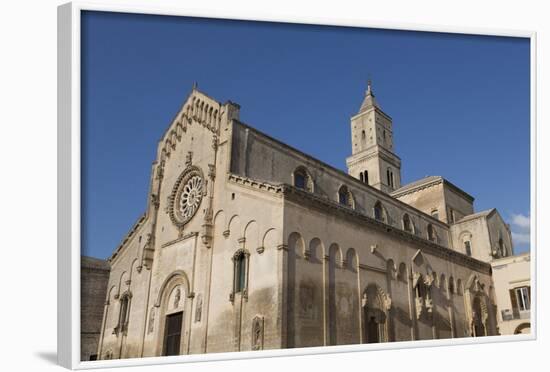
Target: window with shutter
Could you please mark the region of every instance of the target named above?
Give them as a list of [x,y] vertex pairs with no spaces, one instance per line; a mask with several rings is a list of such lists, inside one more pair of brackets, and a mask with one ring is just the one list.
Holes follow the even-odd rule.
[[510,289],[512,290],[509,290],[510,297],[512,308],[514,318],[518,318],[519,316],[519,311],[517,299],[516,294],[514,289]]

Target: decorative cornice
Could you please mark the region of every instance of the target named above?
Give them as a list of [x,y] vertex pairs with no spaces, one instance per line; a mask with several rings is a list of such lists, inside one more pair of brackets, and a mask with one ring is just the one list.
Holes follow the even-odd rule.
[[[314,167],[337,177],[341,177],[341,181],[350,187],[353,187],[362,192],[367,192],[372,196],[378,199],[382,202],[388,202],[421,216],[433,224],[448,228],[448,224],[434,218],[428,214],[421,211],[402,201],[391,196],[385,192],[368,185],[356,178],[341,170],[319,160],[285,143],[273,138],[266,134],[240,121],[236,120],[234,122],[256,135],[255,140],[268,144],[275,148],[284,152],[300,160],[302,164],[308,167]],[[269,184],[275,187],[281,186],[283,184]],[[241,178],[248,178],[238,175],[233,174],[233,176]],[[256,182],[261,182],[254,180],[250,180]]]
[[390,151],[377,144],[369,147],[350,156],[346,159],[346,163],[348,167],[355,165],[365,160],[367,160],[377,156],[383,159],[397,167],[401,167],[401,159],[397,155]]
[[387,274],[387,270],[373,266],[365,264],[359,264],[359,268],[363,270],[371,271],[376,272],[383,274]]
[[228,173],[228,181],[232,182],[232,183],[247,187],[253,189],[264,191],[277,194],[282,194],[283,190],[283,185],[277,185],[266,182],[260,181],[255,180],[247,177],[241,176],[232,173]]
[[348,207],[343,206],[336,202],[305,191],[289,185],[284,185],[284,198],[288,200],[302,204],[306,201],[311,206],[331,213],[335,213],[342,217],[346,218],[362,227],[366,224],[370,227],[374,228],[382,232],[390,234],[400,239],[413,243],[423,250],[424,253],[443,258],[479,271],[488,274],[491,270],[490,264],[478,260],[418,236],[386,224]]
[[439,184],[443,183],[443,178],[435,178],[437,179],[430,180],[424,183],[422,183],[413,187],[407,188],[407,185],[403,186],[404,190],[401,191],[397,190],[392,193],[391,192],[391,196],[397,198],[416,192],[435,186]]
[[161,245],[161,248],[164,248],[177,243],[185,240],[191,237],[197,237],[199,234],[199,232],[193,231],[194,232],[190,232],[174,240],[169,241]]
[[401,188],[401,192],[400,189],[396,190],[390,194],[392,197],[397,198],[416,192],[420,191],[425,189],[442,183],[444,186],[448,186],[451,190],[457,193],[465,198],[471,202],[475,201],[475,198],[459,188],[453,184],[449,181],[442,177],[438,177],[422,182],[417,185],[410,187],[406,185]]
[[126,235],[123,239],[122,241],[112,254],[106,261],[110,262],[116,258],[116,257],[127,243],[128,243],[131,238],[133,238],[137,230],[145,223],[147,214],[143,213],[138,219],[132,228]]

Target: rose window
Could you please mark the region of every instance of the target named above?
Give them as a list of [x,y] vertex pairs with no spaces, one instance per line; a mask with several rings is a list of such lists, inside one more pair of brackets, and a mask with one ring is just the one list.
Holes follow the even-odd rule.
[[205,184],[202,172],[198,167],[192,166],[185,170],[180,176],[176,182],[170,199],[169,212],[170,217],[173,223],[181,228],[195,215],[199,208],[205,191]]
[[179,202],[179,208],[183,219],[187,220],[191,218],[195,213],[199,206],[202,198],[202,186],[203,182],[201,176],[196,175],[191,177],[183,187],[183,188]]

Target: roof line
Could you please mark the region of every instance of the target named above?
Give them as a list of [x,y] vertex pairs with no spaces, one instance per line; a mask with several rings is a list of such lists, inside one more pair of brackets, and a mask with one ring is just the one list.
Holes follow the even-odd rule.
[[378,198],[388,198],[392,201],[406,208],[410,208],[420,215],[421,215],[433,223],[440,224],[447,226],[449,225],[443,221],[436,219],[430,215],[396,198],[389,194],[377,189],[372,186],[367,184],[339,169],[309,155],[281,141],[276,139],[245,123],[238,120],[234,119],[235,122],[268,139],[283,147],[295,152],[311,161],[320,165],[346,178],[353,183],[355,187],[361,188],[365,191],[373,192]]

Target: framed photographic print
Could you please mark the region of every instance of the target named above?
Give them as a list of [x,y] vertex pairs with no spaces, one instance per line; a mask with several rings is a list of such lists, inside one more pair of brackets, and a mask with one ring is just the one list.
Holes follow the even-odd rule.
[[536,338],[535,305],[534,178],[534,79],[535,33],[373,25],[324,19],[264,19],[138,7],[123,7],[74,2],[58,8],[59,152],[58,354],[61,365],[78,369],[259,357],[528,340]]

